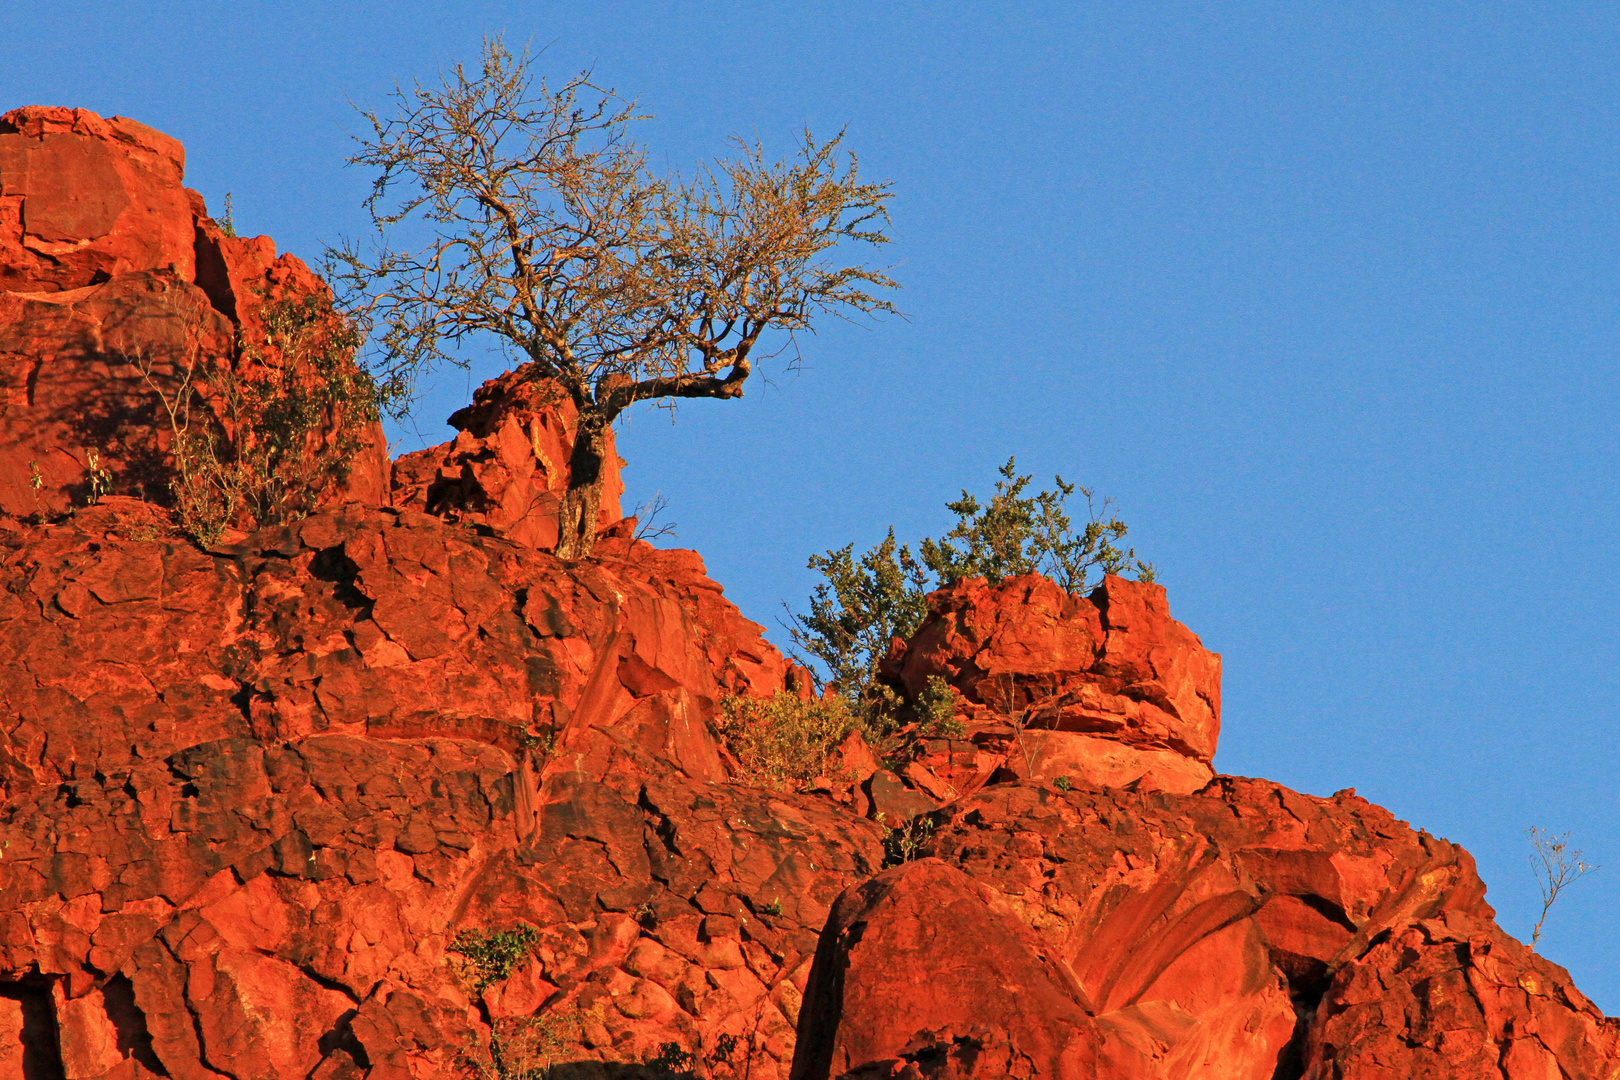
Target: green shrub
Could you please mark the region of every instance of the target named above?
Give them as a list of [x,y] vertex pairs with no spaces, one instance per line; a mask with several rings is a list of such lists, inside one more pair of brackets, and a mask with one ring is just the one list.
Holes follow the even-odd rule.
[[469,928],[459,931],[446,948],[466,959],[463,970],[470,992],[476,997],[488,987],[507,978],[539,939],[539,931],[525,922],[503,931]]
[[[877,678],[878,667],[895,636],[908,641],[927,614],[926,593],[966,577],[983,576],[993,585],[1007,577],[1034,572],[1045,575],[1071,593],[1085,592],[1094,571],[1101,575],[1133,572],[1139,580],[1153,581],[1156,569],[1119,544],[1128,532],[1107,498],[1097,502],[1092,491],[1055,478],[1056,490],[1026,495],[1031,476],[1017,474],[1013,457],[1008,459],[986,504],[964,490],[960,499],[946,505],[958,521],[942,538],[922,540],[917,553],[896,541],[892,526],[878,546],[857,557],[853,544],[810,557],[808,565],[825,579],[814,588],[807,613],[788,612],[788,629],[798,659],[851,700],[874,747],[883,743],[909,719],[919,721],[921,732],[950,737],[954,706],[947,717],[943,682],[908,703]],[[1085,518],[1078,527],[1069,514],[1068,501],[1077,491],[1085,500]]]
[[918,694],[915,708],[919,725],[919,735],[924,738],[960,739],[966,735],[965,727],[956,718],[956,693],[942,677],[934,675],[927,678],[924,689]]
[[[982,576],[992,584],[1013,576],[1039,572],[1072,593],[1084,592],[1091,569],[1110,575],[1134,570],[1142,580],[1153,580],[1154,566],[1135,558],[1134,551],[1114,546],[1127,534],[1127,526],[1114,515],[1113,501],[1106,498],[1097,506],[1092,491],[1055,478],[1056,490],[1025,496],[1031,475],[1017,476],[1013,457],[1001,469],[993,497],[984,505],[964,489],[960,500],[946,504],[959,522],[940,540],[924,539],[920,547],[922,561],[942,585],[967,577]],[[1086,521],[1078,533],[1066,509],[1067,500],[1078,490],[1086,502]]]
[[[353,325],[335,313],[326,299],[313,294],[267,302],[259,312],[266,331],[262,341],[238,340],[235,363],[207,369],[198,342],[189,343],[189,354],[173,363],[173,382],[160,377],[152,356],[129,356],[166,411],[173,435],[174,478],[171,483],[177,521],[184,533],[209,544],[241,517],[258,527],[295,520],[311,512],[323,494],[346,478],[382,403],[377,386],[354,357],[360,339]],[[200,382],[213,388],[217,404],[211,409],[200,395]]]
[[927,613],[925,596],[928,577],[907,546],[896,544],[893,527],[877,547],[856,559],[853,544],[809,558],[808,568],[820,572],[825,580],[814,589],[808,614],[790,614],[789,632],[795,646],[827,670],[830,683],[847,695],[857,696],[870,681],[893,636],[910,637]]
[[858,723],[845,700],[836,694],[805,702],[792,693],[779,692],[770,698],[729,697],[722,702],[719,720],[720,734],[749,780],[779,787],[824,776],[833,750]]

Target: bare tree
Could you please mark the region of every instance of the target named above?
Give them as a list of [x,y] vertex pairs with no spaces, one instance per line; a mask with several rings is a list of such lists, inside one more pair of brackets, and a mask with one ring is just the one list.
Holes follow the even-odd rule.
[[[442,362],[463,362],[459,349],[468,339],[493,339],[522,357],[532,378],[554,380],[579,409],[570,483],[561,508],[559,555],[579,558],[592,550],[599,507],[606,431],[624,410],[637,401],[740,397],[767,330],[785,331],[784,348],[818,316],[894,312],[879,293],[896,285],[885,273],[832,255],[846,241],[886,244],[888,183],[862,183],[854,156],[839,153],[841,136],[819,145],[808,133],[791,160],[768,162],[760,144],[735,140],[733,153],[687,180],[654,176],[626,129],[643,116],[584,72],[554,89],[535,79],[529,54],[514,56],[497,39],[485,41],[479,71],[453,67],[438,86],[395,90],[396,115],[365,114],[374,132],[351,162],[379,170],[367,206],[377,233],[367,246],[349,240],[328,254],[350,310],[375,330],[377,378],[394,402],[408,402],[418,375]],[[419,247],[396,251],[388,239],[402,233],[423,238]]]
[[1551,908],[1563,890],[1576,881],[1599,868],[1582,861],[1582,850],[1570,848],[1570,833],[1554,836],[1540,828],[1532,827],[1526,833],[1536,851],[1529,861],[1539,883],[1543,902],[1541,915],[1533,930],[1531,948],[1535,947]]

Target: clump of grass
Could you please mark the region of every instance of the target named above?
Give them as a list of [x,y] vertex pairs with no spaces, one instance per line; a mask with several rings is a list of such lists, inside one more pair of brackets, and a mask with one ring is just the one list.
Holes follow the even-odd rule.
[[784,690],[767,699],[731,697],[722,702],[719,724],[721,736],[741,765],[745,776],[750,780],[780,787],[826,775],[832,751],[859,722],[843,697],[836,695],[806,701]]

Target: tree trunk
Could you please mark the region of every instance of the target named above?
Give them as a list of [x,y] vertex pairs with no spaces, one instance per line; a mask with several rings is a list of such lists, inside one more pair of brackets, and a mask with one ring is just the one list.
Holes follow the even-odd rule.
[[580,415],[570,460],[569,486],[563,498],[559,512],[559,533],[557,555],[565,559],[577,559],[589,556],[594,549],[600,512],[603,476],[602,471],[605,439],[608,423],[600,417],[583,410]]

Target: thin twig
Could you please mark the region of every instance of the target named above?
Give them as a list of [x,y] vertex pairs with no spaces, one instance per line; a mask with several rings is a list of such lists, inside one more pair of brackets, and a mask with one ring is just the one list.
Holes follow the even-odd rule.
[[1531,827],[1526,833],[1536,851],[1530,860],[1532,871],[1537,877],[1543,902],[1541,914],[1533,929],[1531,947],[1535,948],[1552,907],[1563,891],[1576,881],[1600,868],[1582,861],[1582,850],[1570,848],[1570,833],[1554,836],[1537,827]]

